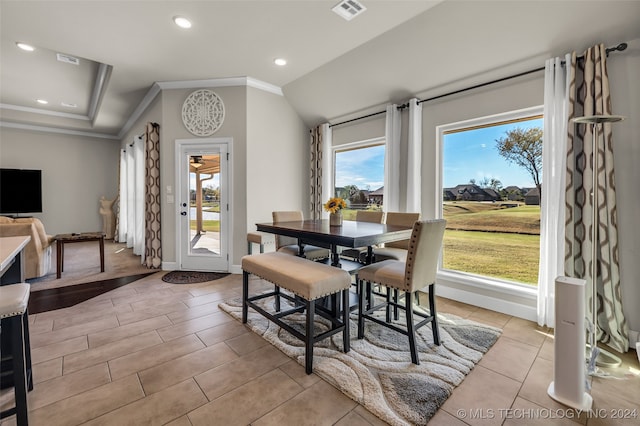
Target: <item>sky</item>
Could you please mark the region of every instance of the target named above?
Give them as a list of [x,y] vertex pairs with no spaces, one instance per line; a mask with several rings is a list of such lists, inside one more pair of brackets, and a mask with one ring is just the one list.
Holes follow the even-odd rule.
[[[496,146],[496,140],[505,136],[505,132],[516,128],[543,127],[543,119],[537,119],[528,121],[489,127],[445,135],[443,155],[443,187],[448,188],[461,184],[465,184],[474,179],[478,182],[485,178],[495,178],[501,181],[503,187],[514,185],[520,187],[534,187],[535,185],[529,173],[522,167],[508,162],[499,155]],[[362,149],[356,149],[348,151],[338,152],[336,156],[336,187],[343,187],[347,185],[355,185],[360,189],[369,189],[373,191],[384,185],[384,145]]]
[[447,134],[444,139],[443,160],[443,187],[448,188],[467,183],[473,178],[478,182],[484,178],[494,178],[500,180],[503,187],[513,186],[530,188],[535,186],[531,175],[522,167],[509,162],[499,155],[496,145],[496,140],[506,136],[506,131],[519,127],[525,129],[533,127],[543,127],[543,119],[537,119],[525,122],[521,122],[483,128],[462,132]]
[[384,185],[384,145],[377,146],[340,152],[336,154],[335,172],[336,178],[335,187],[343,187],[349,185],[355,185],[360,189],[368,189],[372,191],[376,190]]

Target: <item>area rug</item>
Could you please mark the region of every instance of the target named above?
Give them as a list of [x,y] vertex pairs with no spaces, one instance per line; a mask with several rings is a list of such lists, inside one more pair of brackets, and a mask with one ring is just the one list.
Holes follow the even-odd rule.
[[229,273],[206,272],[194,271],[170,271],[162,277],[162,281],[174,284],[191,284],[217,280],[218,279],[223,278],[229,275]]
[[[498,338],[501,333],[500,329],[484,325],[449,314],[438,314],[441,339],[441,346],[434,345],[430,324],[421,328],[416,337],[421,365],[411,364],[407,337],[369,321],[365,321],[365,339],[357,340],[357,315],[351,315],[351,351],[346,354],[342,352],[342,337],[341,332],[314,345],[313,372],[362,405],[379,418],[392,425],[425,425],[435,413]],[[248,324],[251,329],[300,364],[304,365],[304,348],[303,343],[253,310],[249,308]],[[241,322],[242,298],[233,298],[218,305],[221,309]],[[304,331],[304,315],[296,314],[287,317],[287,321],[294,327]],[[316,331],[329,329],[328,321],[316,315]],[[263,301],[263,308],[273,312],[273,300],[268,298]]]

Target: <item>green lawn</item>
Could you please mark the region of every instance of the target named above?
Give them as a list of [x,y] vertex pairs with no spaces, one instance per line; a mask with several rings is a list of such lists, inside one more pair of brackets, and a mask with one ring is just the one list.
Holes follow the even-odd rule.
[[[219,232],[220,228],[220,224],[219,220],[203,220],[203,229],[204,231],[213,232]],[[190,223],[190,228],[193,230],[197,229],[196,228],[196,220],[191,220]]]
[[537,285],[539,258],[539,236],[508,233],[446,230],[444,238],[443,265],[445,269],[456,270],[533,285]]
[[506,207],[515,203],[491,203],[457,201],[443,203],[444,218],[448,220],[444,240],[443,264],[446,269],[456,270],[533,285],[537,285],[539,262],[540,207],[520,204],[516,207]]

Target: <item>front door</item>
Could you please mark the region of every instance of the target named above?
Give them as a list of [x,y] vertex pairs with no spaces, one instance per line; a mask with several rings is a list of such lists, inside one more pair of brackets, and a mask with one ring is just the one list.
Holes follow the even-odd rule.
[[179,175],[178,184],[180,189],[178,210],[179,244],[179,260],[181,270],[212,271],[229,272],[229,251],[228,154],[228,140],[223,138],[178,141]]

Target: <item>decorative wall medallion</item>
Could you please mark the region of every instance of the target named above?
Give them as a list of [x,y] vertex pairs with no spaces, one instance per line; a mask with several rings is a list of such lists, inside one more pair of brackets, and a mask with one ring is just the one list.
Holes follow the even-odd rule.
[[183,104],[182,111],[182,119],[184,124],[188,131],[197,136],[209,136],[216,132],[223,124],[225,113],[223,101],[217,94],[209,90],[203,89],[192,92],[186,99]]

